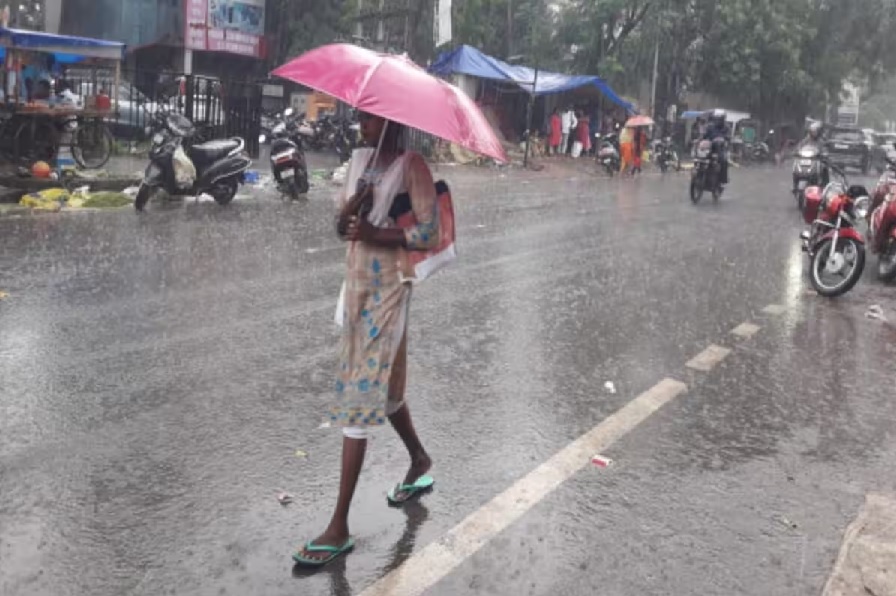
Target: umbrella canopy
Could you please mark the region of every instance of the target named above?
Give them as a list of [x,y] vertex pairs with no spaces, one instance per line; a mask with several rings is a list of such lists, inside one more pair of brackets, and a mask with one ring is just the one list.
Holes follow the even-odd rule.
[[625,123],[625,127],[645,127],[654,125],[654,120],[647,116],[639,115],[631,118]]
[[503,148],[487,120],[473,100],[456,87],[427,73],[406,57],[381,54],[349,44],[330,44],[310,51],[273,71],[274,75],[326,93],[358,109],[429,133],[478,153],[503,161],[507,161]]

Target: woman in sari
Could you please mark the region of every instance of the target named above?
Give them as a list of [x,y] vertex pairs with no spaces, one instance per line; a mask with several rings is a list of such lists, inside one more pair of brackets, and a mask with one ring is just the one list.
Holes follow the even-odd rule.
[[634,129],[625,126],[620,133],[620,174],[628,173],[634,166],[634,148],[633,144],[634,138]]
[[591,127],[590,118],[587,113],[583,111],[579,119],[577,128],[578,140],[582,146],[582,155],[585,155],[589,153],[591,149]]
[[[432,486],[434,480],[426,475],[433,464],[416,433],[404,395],[406,380],[407,324],[411,287],[404,279],[402,265],[406,251],[429,250],[436,246],[439,237],[435,187],[430,170],[420,155],[402,151],[403,126],[369,114],[360,114],[361,133],[367,145],[378,149],[357,149],[352,157],[344,192],[338,198],[337,230],[348,243],[345,282],[337,319],[341,319],[342,329],[334,399],[328,413],[331,424],[343,430],[341,481],[335,510],[324,533],[300,548],[292,557],[301,564],[315,566],[323,565],[351,550],[355,544],[349,533],[348,517],[351,502],[365,456],[369,430],[390,423],[402,440],[410,456],[410,467],[402,481],[388,493],[390,504],[399,505]],[[417,224],[407,228],[396,227],[396,218],[411,209]]]
[[555,108],[552,113],[550,120],[549,149],[549,154],[554,155],[558,153],[561,140],[561,119],[558,108]]

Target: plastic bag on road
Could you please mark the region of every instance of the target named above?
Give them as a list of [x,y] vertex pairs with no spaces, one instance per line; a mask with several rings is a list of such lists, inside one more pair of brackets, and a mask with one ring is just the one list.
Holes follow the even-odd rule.
[[173,166],[175,178],[175,182],[179,190],[184,190],[192,187],[195,181],[197,174],[195,166],[183,149],[182,146],[178,146],[173,156]]

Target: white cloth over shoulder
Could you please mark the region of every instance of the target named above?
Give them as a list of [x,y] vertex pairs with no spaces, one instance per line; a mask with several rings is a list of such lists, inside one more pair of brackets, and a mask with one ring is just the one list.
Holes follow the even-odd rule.
[[[387,170],[375,180],[369,181],[374,183],[374,199],[372,209],[368,216],[368,221],[378,227],[387,227],[394,224],[389,219],[388,214],[395,196],[407,191],[405,180],[406,168],[412,153],[406,152],[395,160]],[[356,191],[358,182],[363,176],[375,152],[374,148],[358,148],[353,151],[343,189],[337,196],[337,207],[341,208]],[[345,282],[343,282],[337,303],[334,321],[340,328],[343,324],[344,303],[345,295]]]

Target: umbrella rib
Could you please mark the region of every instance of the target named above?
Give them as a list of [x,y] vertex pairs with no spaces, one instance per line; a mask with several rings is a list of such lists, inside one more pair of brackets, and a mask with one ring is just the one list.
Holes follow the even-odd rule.
[[358,89],[357,97],[355,99],[356,104],[360,103],[360,99],[363,95],[371,79],[384,63],[387,57],[381,55],[381,60],[372,68],[368,69],[362,82]]

